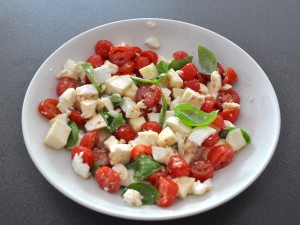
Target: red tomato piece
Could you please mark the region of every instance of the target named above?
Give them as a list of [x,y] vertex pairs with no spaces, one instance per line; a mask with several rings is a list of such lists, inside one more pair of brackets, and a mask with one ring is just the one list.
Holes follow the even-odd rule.
[[71,120],[75,122],[78,125],[83,125],[89,120],[81,116],[81,112],[77,110],[73,109],[74,110],[71,110],[70,116],[69,116]]
[[88,131],[82,138],[79,145],[82,146],[92,149],[96,147],[97,146],[99,141],[98,132],[94,130],[92,131]]
[[224,102],[228,102],[228,103],[232,102],[240,104],[240,98],[238,93],[232,89],[227,89],[229,90],[220,90],[216,100],[216,105],[218,109],[222,110],[223,108],[222,106]]
[[139,57],[142,53],[142,49],[140,47],[136,46],[132,46],[130,47],[135,54],[136,56],[138,54]]
[[137,56],[139,57],[135,57],[133,60],[133,61],[135,65],[135,69],[139,70],[140,69],[152,63],[151,62],[147,57],[141,56]]
[[56,91],[58,96],[59,96],[64,93],[64,91],[68,89],[69,88],[75,88],[80,86],[80,82],[72,78],[67,77],[65,78],[64,78],[60,80],[59,81],[57,85]]
[[143,131],[147,131],[151,130],[158,133],[158,134],[160,133],[162,129],[160,125],[160,124],[155,121],[147,121],[149,122],[144,122],[146,123],[142,124],[141,129]]
[[208,76],[201,73],[199,71],[196,75],[196,79],[198,79],[199,83],[201,83],[205,85],[207,85],[207,83],[209,79],[210,78],[206,77]]
[[91,56],[86,60],[86,61],[92,65],[94,69],[95,68],[99,67],[104,64],[104,61],[101,55],[96,54]]
[[226,120],[227,120],[233,123],[236,121],[240,113],[240,109],[238,108],[232,108],[234,109],[229,109],[219,113],[219,115],[221,115],[225,121]]
[[95,148],[93,150],[94,156],[94,160],[97,165],[102,166],[109,166],[110,164],[109,156],[107,151],[103,149]]
[[168,176],[168,172],[166,171],[157,171],[149,175],[146,179],[148,181],[155,186],[156,186],[156,184],[160,177],[162,177],[166,178]]
[[169,159],[167,164],[167,168],[170,175],[174,178],[184,176],[188,176],[190,172],[190,169],[188,164],[184,158],[182,156],[178,155],[172,155]]
[[224,144],[222,145],[218,145],[212,148],[209,152],[207,156],[207,158],[212,164],[215,170],[217,170],[223,168],[229,164],[233,159],[234,155],[234,152],[231,146],[227,145],[228,144]]
[[123,65],[124,64],[129,61],[132,56],[132,52],[129,47],[130,46],[122,45],[118,45],[120,46],[116,46],[112,47],[109,53],[108,57],[111,63],[113,63],[119,66]]
[[220,139],[219,134],[220,133],[216,132],[215,133],[211,135],[203,141],[202,146],[207,147],[211,147],[217,143]]
[[213,177],[214,168],[210,161],[203,158],[199,158],[190,162],[189,167],[190,165],[190,176],[202,182],[203,182],[208,179]]
[[118,140],[122,139],[126,141],[127,144],[130,140],[132,140],[136,137],[136,133],[134,129],[129,126],[125,124],[121,126],[115,131],[115,136]]
[[158,59],[158,55],[153,51],[149,50],[145,51],[144,50],[141,54],[141,56],[148,58],[152,63],[157,64]]
[[224,76],[224,71],[223,66],[219,63],[217,63],[217,69],[218,73],[222,76]]
[[143,155],[148,155],[152,156],[152,150],[151,146],[143,145],[137,145],[133,147],[131,151],[131,156],[133,160],[136,160],[138,156]]
[[45,99],[38,105],[38,109],[41,114],[48,119],[51,119],[55,117],[61,113],[57,107],[58,101],[55,99]]
[[140,85],[137,91],[136,98],[136,102],[143,100],[143,102],[147,107],[148,108],[152,108],[158,104],[162,96],[162,92],[160,88],[158,86],[149,84],[144,84]]
[[156,186],[160,194],[160,197],[157,199],[156,204],[162,207],[167,207],[171,205],[172,205],[176,198],[179,188],[177,184],[173,181],[167,178],[160,176],[156,183]]
[[101,40],[97,42],[95,46],[95,53],[102,56],[102,57],[106,59],[107,57],[108,59],[108,55],[110,51],[113,46],[113,45],[110,41],[106,40]]
[[216,132],[221,132],[219,131],[224,130],[225,126],[223,117],[221,115],[217,115],[216,119],[209,125],[218,131]]
[[238,77],[236,73],[231,67],[227,67],[224,75],[225,76],[223,80],[223,84],[227,84],[231,85],[237,81]]
[[197,67],[192,63],[189,63],[187,64],[179,70],[183,71],[183,73],[179,75],[181,76],[180,77],[185,81],[187,81],[191,80],[197,75],[198,71]]
[[198,80],[196,79],[191,79],[193,80],[185,81],[183,87],[185,88],[189,88],[199,93],[200,93],[200,84]]
[[131,60],[129,60],[129,61],[119,67],[119,72],[122,74],[132,74],[135,68],[135,65],[133,61]]
[[98,168],[95,174],[95,178],[98,183],[98,184],[100,187],[102,189],[110,193],[113,193],[119,190],[121,186],[121,179],[118,173],[114,170],[109,167],[105,166]]
[[188,56],[187,52],[183,51],[178,51],[174,53],[173,54],[173,58],[176,60],[180,60]]
[[207,113],[209,113],[216,110],[215,105],[216,107],[216,102],[213,97],[207,97],[206,96],[205,101],[201,107],[201,110]]
[[83,152],[83,157],[82,155],[83,161],[83,162],[88,164],[91,169],[94,165],[94,154],[91,149],[88,148],[83,146],[75,146],[77,147],[73,147],[71,151],[71,158],[73,159],[76,153],[79,154],[82,152]]

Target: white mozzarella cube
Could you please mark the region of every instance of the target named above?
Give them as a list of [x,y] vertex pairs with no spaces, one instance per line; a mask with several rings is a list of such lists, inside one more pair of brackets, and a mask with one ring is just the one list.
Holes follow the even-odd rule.
[[160,47],[160,43],[158,39],[159,38],[154,37],[150,37],[145,40],[145,44],[150,48],[154,49],[158,49]]
[[126,118],[138,118],[141,114],[140,110],[136,103],[131,99],[127,97],[124,97],[123,100],[124,100],[122,104],[120,106],[123,111],[125,114]]
[[118,66],[117,65],[112,63],[108,60],[107,59],[104,63],[104,65],[108,66],[108,67],[110,70],[111,74],[116,74],[118,71]]
[[183,103],[181,101],[181,97],[179,96],[173,100],[170,105],[170,109],[174,109],[174,107],[175,107],[181,103]]
[[89,178],[91,174],[90,172],[90,168],[88,164],[83,162],[83,156],[84,152],[80,152],[79,154],[77,153],[75,154],[73,159],[72,162],[72,167],[74,172],[78,175],[85,179]]
[[127,189],[125,193],[123,195],[123,200],[125,203],[127,205],[135,207],[141,207],[143,203],[142,202],[143,197],[137,190],[131,189]]
[[170,147],[165,148],[157,146],[152,146],[152,155],[154,160],[160,163],[167,164],[168,161],[170,156],[177,154],[175,150]]
[[172,91],[172,93],[175,100],[178,96],[179,97],[183,96],[183,94],[185,91],[185,89],[179,88],[173,88]]
[[76,95],[85,99],[97,99],[98,97],[98,91],[94,85],[90,84],[86,84],[76,88]]
[[227,120],[224,120],[224,127],[227,128],[235,127],[235,125],[231,122]]
[[131,150],[132,146],[129,144],[114,144],[110,146],[110,150],[109,157],[111,166],[112,165],[121,164],[126,165],[130,162],[131,156]]
[[107,125],[105,121],[101,115],[102,114],[99,114],[95,115],[90,119],[86,122],[85,126],[84,126],[87,131],[99,129],[106,127],[107,127]]
[[200,90],[203,95],[205,95],[209,94],[209,90],[208,90],[207,86],[201,83],[200,84]]
[[154,121],[158,123],[159,123],[160,117],[160,113],[155,113],[151,112],[153,113],[148,113],[147,116],[148,117],[148,121]]
[[44,140],[44,144],[54,149],[58,150],[62,148],[66,145],[68,138],[71,132],[71,128],[65,123],[61,120],[58,119],[52,124]]
[[[161,89],[163,97],[164,96],[166,100],[166,102],[168,105],[171,104],[171,98],[170,96],[172,92],[169,88],[162,87]],[[160,104],[162,104],[162,97],[159,103]]]
[[57,106],[57,107],[62,113],[66,113],[67,109],[73,105],[76,101],[76,92],[74,88],[68,88],[68,89],[63,92],[63,93],[59,98],[59,102]]
[[95,113],[97,102],[96,100],[84,100],[80,102],[80,105],[82,112],[81,116],[85,118],[89,118],[93,116]]
[[110,146],[117,144],[125,144],[125,140],[121,139],[121,140],[116,139],[114,135],[110,135],[112,136],[108,136],[110,137],[106,139],[103,144],[104,144],[105,147],[109,150],[110,150]]
[[227,134],[226,139],[227,143],[231,145],[231,146],[234,151],[238,151],[239,150],[247,144],[240,128],[236,128],[232,130]]
[[165,122],[174,132],[178,132],[187,136],[192,132],[192,128],[188,126],[181,122],[179,118],[174,116],[172,116],[168,118]]
[[219,73],[217,72],[219,71],[215,71],[211,74],[210,79],[211,77],[211,82],[209,84],[208,89],[210,94],[216,99],[217,95],[218,97],[218,92],[219,92],[222,86],[222,79]]
[[172,180],[176,183],[177,183],[179,190],[178,188],[178,192],[177,196],[182,199],[185,199],[190,192],[195,181],[195,178],[185,176],[181,176],[183,177],[179,177]]
[[68,59],[64,65],[64,69],[58,73],[57,78],[59,79],[67,77],[72,78],[76,80],[84,75],[84,71],[80,63],[76,63],[76,62],[70,59]]
[[199,127],[193,128],[191,133],[188,138],[191,141],[200,146],[202,145],[203,141],[211,135],[215,133],[216,131],[216,130],[208,126],[203,126],[205,127]]
[[100,85],[102,84],[107,80],[111,78],[111,72],[108,65],[103,65],[94,69],[94,77],[97,84]]
[[113,166],[112,169],[118,173],[120,177],[121,181],[121,183],[125,180],[127,179],[128,175],[128,171],[126,167],[122,164],[117,164]]
[[202,195],[207,192],[211,190],[213,188],[212,184],[211,179],[208,179],[206,180],[202,183],[198,180],[193,184],[191,189],[191,193],[195,195]]
[[176,143],[177,141],[177,139],[175,133],[168,127],[167,127],[163,129],[158,136],[157,143],[158,145],[162,147],[166,147]]
[[224,102],[222,105],[224,112],[225,110],[234,109],[240,109],[240,104],[232,102]]
[[138,132],[138,137],[144,145],[146,145],[150,146],[157,145],[158,135],[158,133],[151,130],[146,131]]
[[166,76],[168,79],[170,87],[175,88],[181,88],[183,85],[183,81],[180,77],[174,70],[175,69],[170,69],[167,74]]
[[129,75],[124,75],[120,76],[114,76],[109,79],[105,81],[106,88],[105,92],[108,93],[117,93],[121,95],[122,96],[124,96],[124,94],[131,85],[133,81],[131,79]]
[[137,117],[139,118],[135,118],[129,119],[129,123],[128,121],[129,126],[130,126],[137,132],[139,132],[141,129],[141,127],[146,121],[144,117]]
[[56,120],[60,120],[66,124],[69,122],[69,118],[67,113],[64,113],[60,114],[50,120],[49,121],[50,124],[52,125]]
[[155,65],[152,63],[140,69],[139,70],[139,71],[144,79],[155,79],[159,74],[157,70]]
[[126,179],[121,181],[121,185],[123,186],[127,186],[132,183],[136,182],[134,178],[134,173],[135,173],[133,169],[128,169],[127,172],[128,174]]
[[114,106],[109,97],[101,97],[100,100],[100,102],[102,102],[104,107],[109,111],[110,111],[114,110]]
[[135,84],[132,83],[130,87],[125,91],[124,96],[125,97],[131,98],[134,102],[135,101],[136,95],[138,88]]
[[184,91],[183,95],[180,100],[182,104],[183,103],[187,103],[193,105],[198,108],[201,108],[202,105],[205,101],[205,96],[189,88],[186,88],[185,93]]

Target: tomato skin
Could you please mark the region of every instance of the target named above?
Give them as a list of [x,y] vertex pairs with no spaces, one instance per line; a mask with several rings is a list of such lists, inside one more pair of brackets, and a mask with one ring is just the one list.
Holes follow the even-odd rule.
[[157,64],[158,59],[158,55],[153,51],[149,50],[145,51],[144,50],[141,54],[141,56],[148,58],[152,63]]
[[162,177],[166,178],[168,176],[168,172],[166,171],[157,171],[149,175],[146,179],[148,181],[155,186],[156,186],[156,184],[158,181],[160,177]]
[[56,106],[58,105],[58,101],[55,99],[51,99],[50,98],[43,100],[38,106],[38,110],[42,115],[48,119],[51,119],[55,117],[61,113],[57,107]]
[[179,70],[184,71],[182,72],[184,73],[179,76],[184,80],[182,81],[187,81],[191,80],[197,75],[198,71],[197,67],[192,63],[189,63],[187,64]]
[[223,84],[227,84],[231,85],[237,81],[238,77],[236,73],[231,67],[227,67],[225,71],[224,77],[225,76],[223,80]]
[[178,52],[174,52],[173,55],[172,55],[175,60],[180,60],[188,56],[187,52],[183,51],[176,51]]
[[221,115],[225,121],[226,120],[227,120],[233,123],[238,119],[240,113],[240,109],[238,108],[232,108],[234,109],[229,109],[219,113],[219,115]]
[[202,158],[198,158],[200,159],[196,159],[190,162],[189,167],[190,165],[190,176],[202,182],[203,182],[208,179],[213,177],[214,168],[210,161],[206,159]]
[[188,176],[190,172],[190,169],[188,164],[184,158],[182,156],[178,155],[172,155],[169,159],[167,163],[167,168],[169,173],[172,177],[173,178],[184,176]]
[[99,141],[98,132],[94,130],[92,131],[88,131],[82,138],[79,145],[82,146],[86,147],[90,149],[91,149],[95,148],[98,144]]
[[231,102],[238,103],[238,104],[240,103],[240,99],[239,95],[236,91],[232,89],[227,89],[229,90],[220,90],[216,100],[216,105],[218,109],[223,110],[223,108],[222,106],[224,102],[230,103]]
[[82,155],[83,161],[83,162],[88,164],[91,169],[94,165],[94,154],[91,149],[88,148],[83,146],[76,146],[72,148],[71,153],[71,158],[73,159],[76,153],[78,154],[82,152],[83,152],[83,157]]
[[81,112],[77,110],[73,109],[72,111],[71,109],[70,119],[76,123],[78,125],[83,125],[89,120],[85,118],[84,119],[81,115]]
[[219,134],[220,133],[216,132],[215,133],[211,135],[203,141],[202,146],[207,147],[211,147],[217,143],[220,139]]
[[96,172],[95,175],[96,180],[101,189],[102,189],[110,193],[113,193],[119,190],[121,185],[121,179],[118,173],[109,167],[105,166],[101,167],[99,167]]
[[142,53],[143,52],[141,48],[137,46],[132,46],[130,47],[131,49],[135,54],[136,56],[138,53],[139,57]]
[[208,76],[203,74],[199,72],[196,74],[196,78],[199,82],[200,83],[205,84],[203,85],[207,85],[207,83],[209,79],[210,78],[206,77]]
[[107,151],[103,149],[98,148],[94,148],[93,150],[94,156],[94,162],[99,166],[109,166],[110,164],[109,156]]
[[195,91],[196,92],[200,93],[200,84],[198,80],[196,79],[191,79],[193,80],[185,81],[183,87],[185,88],[189,88]]
[[139,70],[140,69],[152,63],[151,62],[147,57],[141,56],[137,56],[139,57],[135,57],[133,60],[133,61],[135,65],[135,69]]
[[146,123],[142,124],[141,129],[143,131],[147,131],[151,130],[158,133],[158,134],[160,133],[162,129],[159,123],[158,123],[154,121],[150,121],[148,122],[144,122]]
[[129,61],[132,56],[132,52],[129,46],[123,45],[118,45],[120,46],[116,46],[112,47],[109,53],[108,57],[110,61],[111,62],[119,66],[123,65],[124,64]]
[[217,69],[218,73],[222,76],[220,77],[224,76],[224,70],[222,65],[218,62],[217,65]]
[[133,147],[131,151],[131,156],[133,160],[135,160],[141,155],[147,155],[152,156],[152,150],[151,146],[143,145],[137,145]]
[[152,108],[158,104],[162,96],[162,92],[160,88],[158,86],[149,84],[144,84],[140,85],[137,91],[136,98],[136,102],[143,100],[143,102],[147,107],[148,108]]
[[114,134],[117,139],[120,140],[122,139],[126,141],[127,144],[130,140],[132,140],[136,137],[136,133],[134,129],[129,126],[125,124],[121,126],[115,131],[115,133]]
[[218,170],[223,168],[229,164],[233,159],[234,155],[234,152],[230,145],[225,144],[221,144],[223,145],[218,145],[212,148],[209,152],[207,156],[207,158],[212,164],[215,170]]
[[101,55],[96,54],[91,56],[86,60],[86,61],[92,65],[94,69],[95,68],[99,67],[104,64],[104,61]]
[[156,186],[160,194],[160,197],[157,199],[156,204],[162,207],[167,207],[171,205],[172,205],[175,200],[179,189],[177,183],[167,178],[160,176],[156,183]]
[[129,61],[119,67],[119,72],[122,74],[132,74],[135,68],[135,66],[132,60],[129,60]]
[[225,129],[225,126],[223,117],[221,115],[217,115],[216,119],[209,125],[218,131],[216,132],[220,132],[220,131]]
[[80,82],[72,78],[66,77],[67,78],[63,78],[60,80],[59,81],[57,85],[56,91],[58,96],[62,95],[66,89],[67,90],[69,88],[75,88],[80,86]]
[[95,53],[102,56],[102,57],[106,59],[107,58],[108,58],[109,51],[110,51],[113,46],[113,45],[110,41],[106,40],[101,40],[97,42],[95,46]]
[[214,98],[210,97],[207,97],[206,96],[205,101],[201,107],[201,110],[207,113],[209,113],[216,110],[215,105],[216,107],[216,100],[215,102]]

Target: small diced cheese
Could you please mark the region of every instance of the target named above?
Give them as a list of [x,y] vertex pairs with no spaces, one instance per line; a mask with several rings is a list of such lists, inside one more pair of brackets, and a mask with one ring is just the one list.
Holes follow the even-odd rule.
[[65,123],[62,120],[58,119],[51,125],[51,126],[44,140],[45,145],[46,145],[54,149],[58,150],[62,148],[66,145],[68,138],[71,132],[71,128]]
[[105,81],[106,88],[105,92],[108,93],[118,93],[122,96],[124,96],[124,94],[131,85],[132,83],[132,81],[129,75],[123,75],[121,76],[114,76],[109,79]]
[[[161,89],[162,93],[162,94],[165,98],[168,105],[171,103],[171,98],[170,96],[172,92],[169,88],[162,87]],[[162,97],[159,103],[160,104],[162,104]]]
[[160,117],[160,113],[155,113],[151,112],[153,113],[148,113],[147,118],[148,116],[148,121],[154,121],[158,123],[159,123]]
[[100,85],[102,84],[107,80],[111,78],[111,72],[108,65],[103,65],[94,69],[94,77],[97,84]]
[[124,100],[122,104],[120,106],[123,111],[125,114],[126,118],[138,118],[141,114],[140,110],[136,103],[131,99],[127,97],[124,97],[123,100]]
[[160,47],[160,43],[158,39],[159,38],[154,37],[150,37],[146,39],[145,44],[150,48],[154,49],[158,49]]
[[162,147],[166,147],[171,145],[177,142],[177,139],[173,131],[168,127],[167,127],[163,129],[158,136],[157,143],[158,145]]
[[137,190],[131,189],[127,189],[125,193],[123,195],[123,200],[125,203],[127,205],[135,207],[141,207],[143,203],[142,202],[143,197]]
[[122,184],[122,181],[126,180],[128,176],[128,171],[126,167],[122,164],[117,164],[113,166],[112,169],[118,173],[120,177],[121,181]]
[[175,150],[170,147],[165,148],[156,146],[152,146],[152,155],[154,160],[160,163],[167,164],[169,157],[175,154],[176,154]]
[[109,97],[101,97],[100,102],[102,102],[104,107],[109,111],[114,110],[114,106]]
[[86,122],[85,127],[85,128],[87,131],[99,129],[106,127],[107,127],[107,125],[105,121],[101,115],[102,114],[98,114],[94,116]]
[[174,88],[173,87],[172,92],[174,99],[178,97],[181,97],[185,91],[185,89],[179,88]]
[[63,113],[58,115],[57,116],[50,120],[49,121],[51,125],[57,120],[60,120],[66,124],[69,122],[68,114],[67,113]]
[[205,101],[205,96],[189,88],[186,88],[185,93],[184,91],[183,95],[180,100],[182,104],[183,103],[186,103],[191,104],[198,108],[201,108],[202,105]]
[[221,89],[222,85],[222,79],[219,73],[217,72],[219,71],[215,71],[211,74],[210,79],[211,77],[211,82],[209,84],[208,89],[210,94],[216,99],[217,96],[220,89]]
[[205,95],[209,94],[209,90],[208,90],[207,86],[201,83],[200,84],[200,90],[203,95]]
[[176,183],[177,183],[179,190],[178,188],[178,192],[177,196],[182,199],[185,199],[190,192],[195,181],[195,178],[185,176],[181,176],[183,177],[179,177],[172,180]]
[[76,95],[82,97],[86,99],[97,99],[98,97],[98,91],[94,85],[90,84],[86,84],[76,88]]
[[174,132],[178,132],[188,136],[192,131],[192,128],[188,126],[181,122],[179,118],[174,116],[172,116],[168,118],[165,122]]
[[202,145],[203,141],[211,135],[215,133],[216,131],[216,130],[208,126],[203,126],[205,127],[199,127],[193,128],[191,133],[188,138],[188,139],[193,142],[200,146]]
[[76,80],[84,75],[84,71],[80,63],[76,63],[76,62],[70,59],[68,59],[64,65],[64,69],[60,72],[58,73],[57,78],[59,79],[67,77],[72,78]]
[[83,162],[83,156],[84,152],[80,152],[79,154],[77,153],[75,154],[73,159],[72,162],[72,167],[75,173],[83,178],[87,179],[92,174],[88,171],[90,171],[90,168],[88,164]]
[[127,186],[132,183],[136,182],[134,178],[134,175],[135,173],[133,169],[128,169],[127,171],[128,175],[126,179],[121,181],[121,185],[123,186]]
[[114,135],[112,135],[104,141],[104,146],[109,150],[110,150],[110,146],[114,145],[115,144],[125,144],[125,141],[121,139],[121,140],[116,139]]
[[158,70],[157,70],[155,65],[152,63],[140,69],[139,70],[139,71],[144,79],[154,79],[159,75]]
[[247,144],[243,135],[240,128],[236,128],[232,130],[227,134],[226,139],[227,143],[229,143],[234,151],[238,151],[239,150]]
[[158,133],[151,130],[146,131],[138,132],[138,137],[142,142],[143,143],[146,145],[153,146],[153,145],[157,145],[158,135]]
[[118,66],[117,65],[112,63],[108,60],[107,59],[104,63],[104,65],[108,66],[108,67],[110,70],[111,74],[116,74],[118,71]]
[[212,185],[211,179],[208,179],[206,180],[202,183],[198,180],[193,184],[191,189],[191,193],[195,195],[202,195],[207,192],[211,190],[213,186]]
[[181,101],[181,97],[179,96],[173,100],[170,105],[170,109],[172,109],[181,103],[183,103]]
[[62,113],[66,113],[67,109],[73,105],[76,101],[76,92],[74,88],[68,88],[68,89],[63,92],[63,93],[59,98],[59,102],[57,106],[57,107]]
[[224,127],[226,128],[235,127],[235,125],[231,122],[227,120],[224,120]]
[[129,119],[129,123],[128,121],[129,126],[130,126],[137,132],[139,132],[141,129],[141,127],[146,121],[144,117],[137,117],[139,118],[135,118]]
[[224,102],[222,105],[224,112],[225,110],[234,109],[240,109],[240,104],[232,102]]
[[169,83],[170,87],[177,88],[181,88],[183,85],[183,81],[180,77],[174,70],[175,69],[170,69],[167,74],[166,76],[167,76]]
[[124,96],[125,97],[131,98],[131,99],[135,101],[136,95],[138,88],[135,84],[131,84],[131,86],[125,91]]
[[84,100],[80,102],[80,105],[82,112],[81,116],[84,118],[88,118],[92,117],[95,113],[97,102],[96,100]]
[[121,164],[126,165],[130,162],[131,156],[131,145],[127,144],[114,144],[110,146],[110,150],[109,157],[111,166],[112,165]]

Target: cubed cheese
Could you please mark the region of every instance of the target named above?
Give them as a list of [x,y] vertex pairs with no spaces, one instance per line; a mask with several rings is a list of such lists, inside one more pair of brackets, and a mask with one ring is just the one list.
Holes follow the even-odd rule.
[[167,76],[169,83],[170,87],[175,88],[181,88],[183,85],[183,81],[180,77],[174,70],[175,69],[170,69],[167,74],[166,76]]
[[124,96],[125,97],[131,98],[131,99],[135,101],[136,95],[138,88],[135,84],[132,83],[130,87],[125,91]]
[[175,154],[177,154],[175,150],[170,147],[165,148],[156,146],[152,146],[152,155],[154,160],[160,163],[167,164],[169,157]]
[[235,127],[235,125],[231,122],[227,120],[224,120],[224,127],[226,128]]
[[157,70],[155,65],[152,63],[140,69],[139,70],[139,71],[144,79],[155,79],[159,74]]
[[102,84],[107,80],[111,78],[111,72],[108,65],[103,65],[94,69],[94,77],[97,84],[100,85]]
[[141,127],[146,121],[144,117],[137,117],[139,118],[135,118],[129,119],[129,123],[128,121],[129,126],[130,126],[137,132],[139,132],[141,129]]
[[136,103],[131,99],[127,97],[124,97],[123,100],[124,100],[122,104],[120,106],[123,111],[125,114],[126,118],[138,118],[141,114],[140,110]]
[[219,71],[215,71],[211,74],[210,79],[211,77],[211,82],[209,84],[208,89],[210,94],[215,98],[217,97],[218,93],[222,86],[222,79],[219,73],[217,72]]
[[71,131],[71,128],[65,123],[61,120],[59,120],[59,119],[55,121],[50,128],[44,140],[45,145],[46,145],[54,149],[58,150],[64,147],[66,144]]
[[185,176],[181,176],[183,177],[179,177],[172,180],[176,183],[177,183],[179,190],[178,188],[178,192],[177,196],[182,199],[185,199],[190,192],[195,181],[195,178]]
[[99,129],[106,127],[107,127],[107,125],[105,121],[101,115],[102,114],[99,114],[95,115],[90,119],[86,122],[85,127],[85,128],[87,131]]
[[172,116],[168,118],[165,122],[174,132],[178,132],[187,136],[192,132],[192,128],[188,126],[181,122],[179,118],[174,116]]
[[98,97],[98,91],[94,85],[90,84],[86,84],[76,88],[76,95],[85,99],[97,99]]
[[134,178],[134,173],[135,173],[133,169],[128,169],[127,172],[128,174],[126,179],[121,181],[121,185],[123,186],[127,186],[132,183],[136,182]]
[[160,47],[160,43],[158,39],[159,38],[154,37],[150,37],[145,40],[145,44],[150,48],[154,49],[158,49]]
[[72,162],[72,166],[73,170],[75,173],[83,178],[87,179],[91,175],[90,170],[90,168],[88,164],[83,162],[83,156],[84,152],[80,152],[79,154],[77,153],[75,154],[73,159]]
[[57,116],[50,120],[49,121],[51,125],[57,120],[60,120],[66,124],[69,122],[68,114],[67,113],[63,113],[58,115]]
[[159,123],[160,117],[160,113],[155,113],[151,112],[153,113],[148,113],[147,116],[148,117],[148,121],[154,121],[158,123]]
[[202,195],[207,192],[211,190],[213,186],[212,185],[211,179],[208,179],[206,180],[202,183],[198,180],[193,184],[191,189],[191,193],[195,195]]
[[116,74],[118,71],[118,66],[117,65],[112,63],[108,60],[107,59],[104,63],[104,65],[108,66],[108,67],[110,70],[111,74]]
[[114,106],[109,97],[101,97],[100,100],[100,102],[102,102],[104,107],[109,111],[114,110]]
[[76,99],[76,92],[74,88],[68,88],[67,90],[63,92],[63,93],[59,98],[59,102],[57,106],[57,107],[62,113],[66,113],[67,109],[73,105],[75,103]]
[[[162,94],[165,98],[168,105],[171,104],[171,98],[170,96],[172,92],[169,88],[162,87],[161,89],[162,93]],[[162,97],[159,103],[160,104],[162,104]]]
[[85,118],[89,118],[93,116],[95,113],[97,102],[96,100],[84,100],[80,102],[80,105],[82,113],[81,116]]
[[225,110],[234,109],[240,109],[240,104],[232,102],[224,102],[222,105],[224,112]]
[[208,126],[203,126],[205,127],[199,127],[193,128],[191,133],[188,138],[188,139],[193,142],[200,146],[202,145],[203,141],[211,135],[215,133],[216,131],[216,130]]
[[122,181],[126,180],[128,176],[128,171],[126,167],[122,164],[117,164],[113,166],[112,169],[118,173],[120,177],[121,181],[122,184]]
[[131,150],[132,146],[128,144],[114,144],[110,146],[109,160],[111,165],[121,164],[126,165],[130,162],[131,156]]
[[123,75],[121,76],[114,76],[109,79],[105,81],[106,88],[105,92],[108,93],[118,93],[122,96],[124,96],[124,94],[131,85],[132,83],[132,81],[129,75]]
[[172,92],[174,99],[178,97],[181,97],[185,91],[185,89],[179,88],[174,88],[173,87]]
[[123,195],[123,200],[125,203],[127,205],[135,207],[141,207],[143,203],[142,202],[143,197],[137,190],[131,189],[127,189],[125,193]]
[[202,105],[205,101],[205,96],[189,88],[186,88],[185,93],[184,91],[183,95],[180,100],[182,104],[183,103],[186,103],[191,104],[198,108],[201,108]]
[[226,139],[227,143],[229,143],[234,151],[238,151],[239,150],[247,144],[243,135],[240,128],[236,128],[232,130],[227,134]]
[[153,145],[157,145],[158,135],[158,133],[151,130],[146,131],[138,132],[138,137],[142,142],[143,143],[146,145],[153,146]]
[[203,95],[205,95],[209,94],[209,90],[208,90],[207,86],[201,83],[200,84],[200,90]]
[[173,131],[168,127],[167,127],[163,129],[158,136],[157,143],[158,145],[162,147],[166,147],[176,143],[177,141],[176,137]]
[[76,80],[80,78],[84,75],[84,71],[80,63],[76,63],[76,62],[70,59],[68,59],[64,65],[64,69],[58,73],[57,78],[59,79],[63,78],[68,77],[72,78]]

